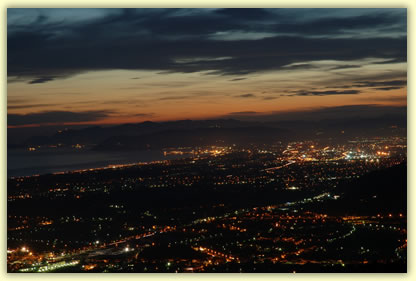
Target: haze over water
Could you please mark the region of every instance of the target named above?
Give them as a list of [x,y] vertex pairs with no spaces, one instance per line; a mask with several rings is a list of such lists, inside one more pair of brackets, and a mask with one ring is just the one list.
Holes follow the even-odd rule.
[[43,149],[35,151],[29,151],[26,149],[8,149],[8,177],[25,176],[78,170],[105,167],[109,165],[124,164],[129,164],[141,162],[147,162],[171,159],[180,158],[190,156],[190,154],[176,155],[164,155],[162,151],[148,150],[133,152],[118,151],[116,152],[101,152],[86,150],[76,150],[68,148],[63,148],[59,149]]

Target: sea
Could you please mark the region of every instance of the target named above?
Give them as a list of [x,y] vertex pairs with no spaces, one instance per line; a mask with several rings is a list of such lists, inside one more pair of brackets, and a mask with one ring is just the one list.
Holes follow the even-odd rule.
[[63,148],[43,148],[32,151],[25,149],[18,149],[14,148],[7,151],[7,178],[14,177],[38,175],[60,172],[64,172],[85,169],[105,167],[110,165],[129,164],[184,158],[192,156],[192,154],[173,155],[171,154],[166,155],[161,151],[153,150],[133,151],[118,151],[104,152],[85,149]]

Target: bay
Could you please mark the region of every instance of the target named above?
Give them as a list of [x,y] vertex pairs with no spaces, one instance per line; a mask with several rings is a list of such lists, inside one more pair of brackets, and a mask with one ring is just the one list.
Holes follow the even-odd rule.
[[105,167],[110,165],[129,164],[183,158],[192,156],[191,154],[175,155],[164,155],[162,151],[153,150],[133,151],[120,151],[108,152],[94,151],[86,149],[60,148],[42,148],[35,151],[29,151],[26,149],[8,149],[7,154],[7,169],[8,177],[28,176],[85,169]]

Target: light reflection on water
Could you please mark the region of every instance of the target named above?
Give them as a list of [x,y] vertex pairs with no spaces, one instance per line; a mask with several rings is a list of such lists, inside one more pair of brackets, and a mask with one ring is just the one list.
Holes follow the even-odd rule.
[[42,174],[92,168],[104,167],[113,164],[125,164],[172,159],[185,158],[191,156],[191,154],[175,155],[165,155],[160,151],[153,150],[133,151],[120,151],[108,152],[94,151],[83,149],[76,149],[66,148],[52,149],[46,148],[33,151],[29,151],[25,149],[8,149],[7,156],[7,163],[8,177],[17,176],[28,176],[36,174]]

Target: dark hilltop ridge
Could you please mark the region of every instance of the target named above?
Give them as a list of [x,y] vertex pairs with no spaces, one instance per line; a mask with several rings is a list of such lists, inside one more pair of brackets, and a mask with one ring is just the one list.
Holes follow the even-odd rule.
[[328,201],[318,208],[324,208],[325,211],[335,215],[376,215],[382,213],[398,213],[407,214],[407,162],[381,170],[376,170],[364,175],[360,178],[342,183],[336,188],[335,192],[339,193],[341,199],[333,201]]

